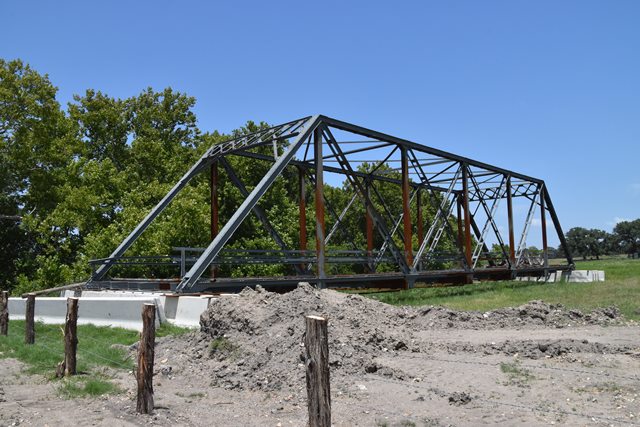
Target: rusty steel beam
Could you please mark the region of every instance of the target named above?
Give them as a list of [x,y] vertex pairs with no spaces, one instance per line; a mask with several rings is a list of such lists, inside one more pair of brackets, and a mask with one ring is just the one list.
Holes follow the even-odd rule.
[[463,232],[463,223],[462,204],[462,200],[460,196],[456,196],[457,218],[457,243],[460,251],[464,253]]
[[324,288],[326,275],[325,266],[325,235],[326,233],[325,218],[324,187],[322,130],[319,125],[314,131],[313,136],[314,152],[316,176],[315,184],[315,200],[316,222],[316,250],[317,268],[318,288]]
[[417,213],[416,211],[417,221],[417,228],[418,242],[422,242],[424,235],[424,219],[423,215],[421,191],[420,189],[416,189],[417,193],[416,207]]
[[[504,169],[323,116],[312,116],[246,135],[235,135],[230,139],[211,147],[108,258],[103,261],[90,280],[102,283],[111,265],[127,265],[123,253],[197,173],[208,171],[210,182],[210,226],[211,242],[175,287],[176,291],[215,290],[222,281],[232,280],[218,277],[214,281],[201,275],[212,268],[212,278],[219,274],[212,266],[246,263],[259,264],[281,263],[295,267],[297,274],[280,278],[292,283],[305,280],[323,287],[349,282],[366,287],[370,280],[395,280],[394,284],[410,287],[417,279],[433,282],[436,277],[469,283],[475,278],[536,274],[566,267],[548,264],[547,215],[551,218],[571,268],[573,262],[544,181]],[[260,199],[289,166],[297,167],[298,201],[299,250],[288,250],[259,205]],[[544,266],[518,266],[515,239],[513,198],[529,197],[534,189],[539,195]],[[255,213],[281,248],[282,255],[239,255],[224,247],[251,211]],[[237,155],[268,161],[273,165],[250,193],[239,178],[227,168],[228,155]],[[344,179],[343,187],[352,187],[356,194],[338,216],[324,193],[324,172],[341,174]],[[227,219],[220,218],[220,192],[218,170],[219,166],[225,167],[224,181],[237,186],[245,198],[238,210]],[[365,211],[366,252],[362,239],[347,233],[345,216],[355,197],[363,199]],[[478,259],[484,255],[493,264],[485,238],[489,226],[493,227],[509,266],[486,266],[475,268]],[[487,202],[507,197],[509,229],[509,252],[493,219],[497,203]],[[307,187],[314,187],[316,249],[308,248]],[[394,216],[398,208],[375,187],[377,182],[392,183],[401,194],[401,214]],[[350,242],[354,250],[328,251],[330,237],[337,231],[344,232],[336,246]],[[422,270],[432,265],[423,263],[424,259],[436,261],[452,261],[461,263],[446,270]],[[375,264],[385,256],[387,244],[392,258],[385,258],[395,271],[376,273]],[[359,266],[348,274],[332,275],[330,268],[339,263]],[[370,170],[359,170],[359,165],[369,152],[379,154]],[[456,248],[455,253],[439,243],[444,231]],[[368,143],[346,150],[331,132],[338,131],[343,143]],[[340,131],[366,136],[367,141],[349,141]],[[269,283],[278,278],[248,277],[246,283],[253,287],[264,279]],[[523,235],[523,239],[537,207],[534,197]],[[374,232],[378,232],[384,243],[381,251],[375,251]],[[507,192],[494,186],[496,177],[505,177]],[[326,228],[326,215],[337,218],[330,233]],[[457,207],[457,234],[450,214]],[[415,212],[411,212],[412,189],[417,198]],[[264,154],[269,143],[275,147],[273,156]],[[420,243],[417,252],[413,250],[413,233]],[[488,219],[483,226],[483,216],[478,216],[483,207]]]

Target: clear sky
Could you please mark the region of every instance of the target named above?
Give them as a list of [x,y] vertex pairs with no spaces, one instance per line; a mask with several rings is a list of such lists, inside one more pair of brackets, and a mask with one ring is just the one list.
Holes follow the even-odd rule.
[[120,98],[135,95],[149,85],[158,90],[168,86],[196,97],[200,129],[228,131],[250,120],[278,123],[311,114],[320,113],[545,179],[565,231],[575,226],[610,230],[617,220],[640,218],[640,0],[596,1],[370,1],[324,1],[320,2],[246,1],[0,1],[0,58],[21,58],[49,77],[59,88],[59,100],[64,104],[90,87]]

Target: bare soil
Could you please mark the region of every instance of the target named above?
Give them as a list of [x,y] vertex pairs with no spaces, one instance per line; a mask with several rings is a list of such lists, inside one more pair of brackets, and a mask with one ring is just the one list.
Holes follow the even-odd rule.
[[90,399],[64,400],[57,396],[53,385],[42,377],[24,375],[19,361],[0,359],[0,425],[76,425],[299,426],[306,426],[306,398],[303,355],[304,314],[325,315],[329,320],[333,425],[393,426],[552,425],[640,425],[640,326],[624,320],[613,306],[586,313],[536,301],[517,307],[486,312],[458,312],[439,307],[396,307],[358,296],[300,286],[296,291],[281,295],[258,289],[215,300],[201,319],[201,330],[181,336],[158,339],[156,349],[155,414],[151,416],[135,415],[135,380],[132,373],[110,372],[125,391],[119,395]]

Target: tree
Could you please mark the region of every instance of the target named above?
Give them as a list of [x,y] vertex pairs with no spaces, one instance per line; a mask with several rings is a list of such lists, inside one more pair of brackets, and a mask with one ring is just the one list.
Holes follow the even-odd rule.
[[635,219],[637,220],[619,222],[614,228],[613,232],[616,240],[617,246],[622,251],[630,255],[637,254],[640,250],[640,219]]
[[575,255],[582,256],[585,261],[589,256],[594,257],[597,259],[608,252],[609,245],[608,243],[611,238],[610,234],[602,230],[594,229],[588,229],[580,227],[575,227],[566,232],[566,238],[570,251]]
[[[74,143],[69,138],[69,123],[55,98],[57,90],[51,83],[46,75],[41,75],[19,60],[7,61],[0,58],[0,216],[0,248],[2,260],[0,275],[0,287],[9,288],[15,285],[17,270],[29,275],[37,269],[36,257],[41,252],[40,239],[28,226],[44,217],[56,206],[60,199],[55,187],[66,180],[64,167],[73,155]],[[54,234],[60,230],[51,230]]]

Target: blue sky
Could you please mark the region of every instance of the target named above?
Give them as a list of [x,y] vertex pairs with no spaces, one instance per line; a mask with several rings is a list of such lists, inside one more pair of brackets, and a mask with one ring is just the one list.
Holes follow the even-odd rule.
[[21,58],[49,77],[59,88],[59,100],[63,103],[90,87],[117,97],[133,96],[149,85],[158,90],[168,86],[197,97],[196,111],[201,129],[228,131],[250,119],[278,123],[309,114],[320,113],[545,179],[565,231],[576,225],[611,230],[615,220],[640,218],[640,23],[640,1],[521,1],[319,2],[69,1],[20,1],[0,2],[0,58]]

